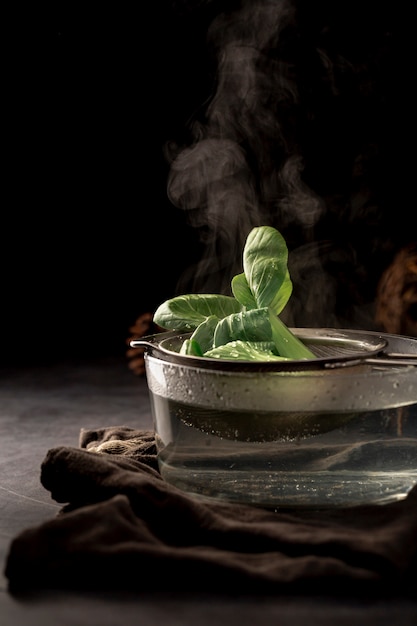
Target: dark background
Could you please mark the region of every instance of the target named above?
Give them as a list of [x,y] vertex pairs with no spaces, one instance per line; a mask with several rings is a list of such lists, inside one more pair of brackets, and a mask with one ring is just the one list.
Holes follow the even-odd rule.
[[[53,11],[17,14],[8,26],[6,53],[6,112],[3,117],[5,163],[1,237],[1,363],[34,364],[70,357],[125,355],[129,327],[142,312],[150,311],[176,291],[178,276],[200,253],[199,235],[190,227],[183,212],[167,200],[166,181],[169,167],[163,151],[169,141],[188,143],[187,127],[212,92],[215,71],[206,43],[206,29],[221,7],[232,10],[239,2],[162,2],[129,7],[102,4],[93,11],[63,3]],[[383,198],[371,217],[349,224],[355,240],[357,266],[346,282],[360,280],[362,304],[372,303],[377,278],[399,247],[415,236],[415,217],[412,124],[413,43],[407,32],[410,17],[401,2],[386,8],[375,2],[299,2],[305,38],[326,34],[334,57],[342,56],[363,69],[368,62],[378,69],[378,82],[364,81],[360,92],[352,85],[353,96],[333,100],[314,92],[315,127],[304,131],[308,182],[326,199],[348,195],[345,168],[355,136],[371,131],[377,157],[370,185]],[[333,231],[328,223],[326,237]]]
[[195,56],[188,54],[195,38],[204,46],[198,28],[190,32],[182,14],[165,2],[120,9],[105,4],[93,11],[65,2],[53,13],[37,11],[16,16],[8,34],[7,67],[8,71],[7,110],[3,126],[7,135],[1,237],[1,361],[38,363],[73,356],[125,354],[129,327],[140,314],[172,295],[178,277],[194,245],[182,213],[167,200],[166,185],[167,165],[163,152],[165,142],[182,134],[187,116],[201,97],[196,79]]

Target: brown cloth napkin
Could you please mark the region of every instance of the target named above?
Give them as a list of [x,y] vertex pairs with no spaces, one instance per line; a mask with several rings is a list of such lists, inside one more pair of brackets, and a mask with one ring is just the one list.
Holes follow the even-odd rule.
[[415,593],[417,588],[417,488],[404,500],[389,504],[327,510],[271,511],[251,506],[195,498],[167,484],[158,473],[153,433],[122,427],[109,427],[94,431],[82,430],[80,437],[80,448],[60,447],[49,450],[41,468],[41,482],[56,501],[65,505],[57,517],[19,534],[11,543],[5,570],[11,592],[48,588],[202,591],[227,592],[238,589],[243,593],[288,593],[292,592],[406,594]]

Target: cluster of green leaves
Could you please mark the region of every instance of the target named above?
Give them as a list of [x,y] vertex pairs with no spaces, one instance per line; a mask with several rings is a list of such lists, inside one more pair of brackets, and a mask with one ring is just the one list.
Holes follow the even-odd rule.
[[267,361],[316,358],[307,346],[278,318],[291,296],[293,287],[288,268],[288,250],[284,238],[274,227],[260,226],[252,229],[247,238],[243,253],[243,273],[234,276],[231,283],[233,296],[210,294],[198,294],[182,295],[166,301],[157,308],[153,318],[155,323],[164,329],[193,334],[182,343],[181,354],[226,359]]

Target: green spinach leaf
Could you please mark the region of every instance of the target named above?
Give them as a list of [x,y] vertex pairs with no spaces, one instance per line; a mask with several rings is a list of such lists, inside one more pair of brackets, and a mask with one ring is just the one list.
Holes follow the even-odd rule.
[[213,315],[220,319],[232,313],[238,312],[242,309],[242,305],[234,298],[230,296],[211,294],[193,294],[178,296],[168,300],[161,304],[155,312],[153,318],[155,323],[163,328],[170,330],[176,330],[180,332],[189,332],[194,330],[209,317]]
[[251,360],[310,359],[316,357],[310,350],[278,317],[291,297],[293,286],[287,265],[288,261],[288,250],[284,238],[275,228],[268,226],[261,226],[252,229],[247,238],[243,253],[243,266],[244,272],[233,277],[231,284],[233,296],[210,294],[194,294],[178,296],[163,303],[156,310],[153,319],[156,324],[163,328],[180,332],[192,332],[191,337],[183,342],[181,354],[219,358]]
[[205,353],[204,357],[234,360],[280,361],[287,361],[288,359],[284,357],[276,355],[273,351],[274,344],[266,342],[248,342],[237,340],[220,346]]

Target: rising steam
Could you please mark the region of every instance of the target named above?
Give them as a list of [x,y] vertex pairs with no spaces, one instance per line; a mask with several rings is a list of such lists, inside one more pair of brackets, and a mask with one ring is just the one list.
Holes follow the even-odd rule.
[[[346,226],[349,222],[344,194],[347,189],[315,189],[312,183],[315,163],[310,143],[317,142],[316,100],[324,103],[339,99],[341,86],[336,73],[345,76],[355,75],[350,62],[338,54],[332,60],[320,42],[325,40],[324,30],[307,26],[300,16],[297,3],[290,0],[245,0],[234,4],[235,9],[217,15],[207,28],[207,47],[215,61],[215,86],[203,112],[190,123],[191,142],[187,145],[170,146],[168,192],[171,202],[186,211],[188,222],[197,230],[203,246],[203,255],[196,267],[190,267],[182,277],[178,289],[182,293],[230,293],[231,277],[242,270],[241,255],[247,235],[254,226],[269,224],[279,229],[286,239],[290,250],[289,264],[294,286],[293,296],[283,316],[288,323],[299,326],[354,325],[347,312],[338,312],[337,292],[340,287],[340,267],[354,267],[356,260],[350,242],[346,243]],[[362,210],[372,200],[358,188],[355,203]],[[351,154],[352,168],[358,167],[358,158]],[[356,300],[351,287],[345,299]],[[329,170],[317,176],[319,181],[329,174]],[[326,155],[324,161],[331,163],[332,156]],[[365,320],[359,319],[357,325],[362,326]]]

